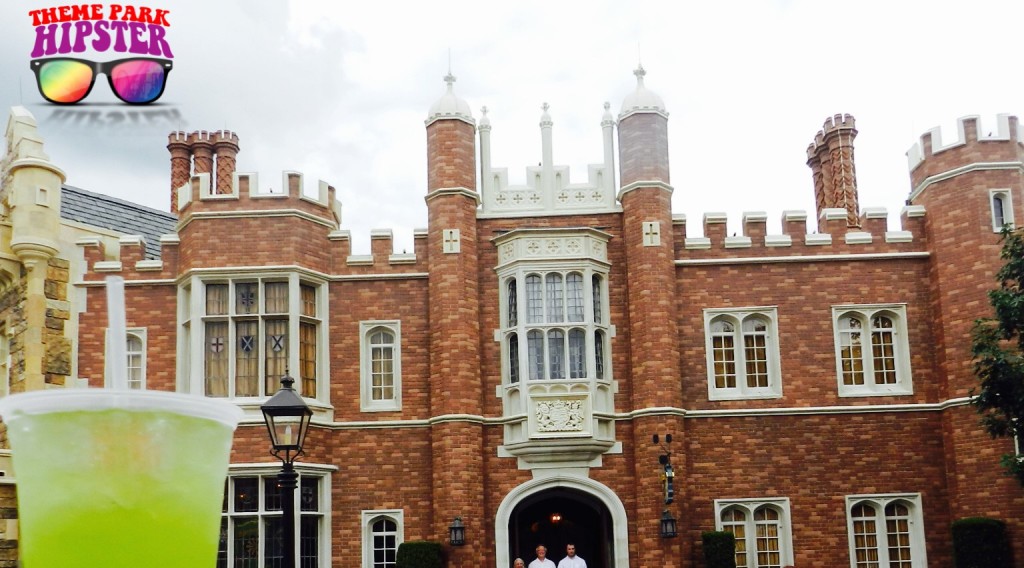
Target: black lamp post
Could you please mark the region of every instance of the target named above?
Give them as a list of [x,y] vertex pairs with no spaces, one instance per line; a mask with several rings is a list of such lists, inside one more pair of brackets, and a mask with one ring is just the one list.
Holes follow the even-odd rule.
[[281,493],[283,520],[283,568],[295,568],[295,536],[294,491],[297,486],[298,475],[293,468],[295,459],[303,453],[303,446],[312,414],[312,410],[306,404],[293,387],[294,379],[287,375],[281,377],[281,389],[261,407],[272,445],[271,454],[281,460],[283,465],[278,475],[278,483]]

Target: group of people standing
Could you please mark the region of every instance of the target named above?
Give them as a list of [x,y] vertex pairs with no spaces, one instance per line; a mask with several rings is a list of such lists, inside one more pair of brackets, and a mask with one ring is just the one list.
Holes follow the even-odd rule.
[[[566,557],[559,562],[557,568],[588,568],[586,562],[580,557],[576,555],[575,545],[569,542],[566,546]],[[555,562],[546,557],[547,550],[544,545],[539,545],[536,549],[537,558],[530,563],[528,568],[556,568]],[[524,561],[520,558],[516,558],[514,562],[513,568],[526,568]]]

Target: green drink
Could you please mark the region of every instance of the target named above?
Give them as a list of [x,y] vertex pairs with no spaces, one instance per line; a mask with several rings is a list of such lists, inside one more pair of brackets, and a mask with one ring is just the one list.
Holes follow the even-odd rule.
[[84,389],[39,392],[12,396],[0,400],[0,413],[8,427],[17,486],[21,536],[20,545],[22,565],[26,568],[120,567],[211,567],[215,565],[222,499],[233,431],[242,411],[227,402],[171,393]]

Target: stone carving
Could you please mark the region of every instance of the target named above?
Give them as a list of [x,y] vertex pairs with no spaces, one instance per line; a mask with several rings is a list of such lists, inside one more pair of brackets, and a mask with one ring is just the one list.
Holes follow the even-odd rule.
[[583,430],[584,416],[583,400],[548,400],[536,402],[537,432],[579,432]]

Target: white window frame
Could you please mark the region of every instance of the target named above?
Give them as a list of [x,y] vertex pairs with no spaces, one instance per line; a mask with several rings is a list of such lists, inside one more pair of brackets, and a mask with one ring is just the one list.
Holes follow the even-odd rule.
[[737,568],[757,568],[757,547],[756,543],[757,533],[754,518],[755,511],[763,507],[773,508],[780,513],[779,526],[780,526],[779,545],[780,562],[781,566],[792,566],[794,562],[794,557],[792,535],[792,519],[789,498],[742,498],[738,499],[714,499],[715,522],[716,530],[721,531],[726,530],[721,515],[728,509],[737,508],[746,513],[745,530],[746,549],[748,562],[747,566]]
[[[991,189],[989,192],[989,202],[991,214],[993,232],[997,233],[1001,232],[1004,224],[1009,226],[1010,230],[1014,228],[1014,215],[1012,194],[1010,189]],[[996,209],[997,198],[1002,201],[1003,215],[1003,224],[999,224]]]
[[[850,304],[832,306],[832,318],[838,391],[839,397],[850,397],[904,395],[913,394],[913,390],[906,311],[906,304]],[[871,321],[877,315],[884,315],[893,320],[893,351],[895,367],[896,382],[892,384],[878,384],[874,382],[874,360],[871,347]],[[866,336],[862,341],[862,361],[864,368],[865,380],[863,385],[846,385],[843,378],[842,343],[840,318],[848,315],[856,315],[862,324],[862,335]]]
[[384,509],[380,510],[362,510],[361,518],[362,568],[373,568],[373,541],[372,524],[378,520],[384,518],[388,518],[396,523],[396,552],[398,547],[405,541],[404,536],[404,510],[400,509]]
[[[178,300],[179,304],[178,381],[184,391],[206,397],[206,321],[216,319],[228,322],[228,335],[225,348],[230,349],[228,359],[228,391],[226,399],[259,410],[254,406],[273,395],[277,389],[257,396],[235,396],[235,364],[234,350],[237,343],[234,308],[234,284],[256,282],[260,285],[259,302],[265,302],[264,284],[268,282],[288,282],[288,309],[280,315],[288,321],[288,356],[286,368],[295,381],[294,389],[299,390],[302,380],[300,374],[300,323],[304,321],[316,322],[318,329],[316,344],[316,393],[302,393],[303,398],[328,403],[330,394],[329,353],[328,284],[321,277],[305,272],[273,269],[254,272],[211,272],[194,275],[179,288]],[[228,284],[228,315],[206,316],[206,286],[212,284]],[[311,285],[316,291],[315,315],[310,317],[302,315],[301,285]],[[258,380],[259,390],[265,390],[263,380],[265,359],[260,346]],[[260,344],[265,343],[263,321],[267,316],[261,308],[252,316],[259,319]],[[323,409],[324,405],[311,403],[315,412]]]
[[[126,359],[125,363],[127,372],[127,358],[131,356],[132,352],[127,349],[127,340],[134,336],[141,342],[140,363],[140,379],[137,386],[133,386],[130,377],[126,376],[129,382],[129,388],[136,389],[147,389],[147,366],[146,368],[148,345],[146,328],[135,327],[126,329],[126,340],[125,351]],[[112,376],[112,372],[109,366],[110,361],[104,356],[104,375],[103,380],[105,388],[112,388],[114,385],[109,381]],[[108,327],[104,333],[104,353],[106,354],[110,352],[108,344],[110,332]]]
[[[709,400],[769,399],[782,397],[782,388],[777,307],[771,306],[758,307],[728,308],[704,308],[704,321],[708,392]],[[760,318],[768,321],[766,340],[768,387],[748,387],[746,379],[743,338],[743,323],[751,318]],[[736,387],[717,388],[716,383],[712,325],[718,321],[726,321],[734,326],[735,334],[734,350],[736,369]]]
[[[295,470],[300,474],[295,491],[295,541],[296,565],[300,565],[301,545],[301,517],[305,515],[320,516],[318,540],[318,568],[330,568],[332,559],[331,526],[331,489],[332,472],[338,469],[333,466],[296,463]],[[257,511],[249,512],[235,512],[232,495],[226,495],[227,511],[222,511],[221,518],[246,517],[257,516],[259,525],[258,534],[259,548],[257,559],[258,568],[264,568],[264,558],[263,551],[266,540],[263,519],[272,516],[278,516],[279,512],[266,510],[263,495],[264,488],[263,479],[276,477],[280,469],[269,464],[232,464],[229,468],[228,481],[225,485],[225,491],[229,491],[233,486],[233,479],[244,477],[256,477],[258,489],[257,500]],[[314,513],[301,511],[301,483],[303,478],[315,477],[319,479],[318,511]],[[227,535],[227,558],[229,567],[234,565],[232,554],[234,545],[229,525]]]
[[[397,320],[369,320],[360,322],[359,335],[360,339],[361,411],[366,412],[376,412],[401,410],[402,375],[401,368],[401,322]],[[388,331],[394,336],[393,351],[393,381],[394,395],[392,399],[386,400],[372,400],[372,359],[370,339],[371,334],[383,328]]]
[[907,506],[909,513],[909,527],[911,558],[911,567],[916,568],[926,568],[927,566],[923,513],[920,493],[876,494],[850,495],[845,497],[848,538],[848,549],[851,568],[859,568],[856,563],[854,521],[852,510],[855,505],[868,502],[876,509],[875,524],[879,558],[878,566],[884,567],[889,565],[887,539],[888,534],[885,513],[885,507],[894,502],[900,502]]

